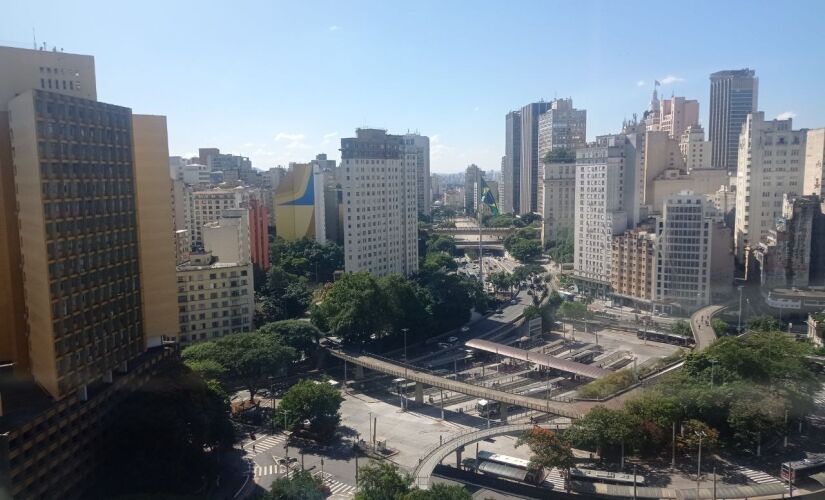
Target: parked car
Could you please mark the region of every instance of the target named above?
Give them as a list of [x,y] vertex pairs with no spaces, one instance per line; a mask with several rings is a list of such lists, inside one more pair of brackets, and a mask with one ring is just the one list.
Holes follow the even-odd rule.
[[[448,342],[450,343],[454,343],[458,342],[459,339],[457,337],[453,336],[452,336],[448,338]],[[466,331],[463,329],[462,327],[462,331]],[[466,328],[465,326],[464,328]]]
[[467,332],[469,331],[469,327],[467,326],[462,326],[461,328],[461,332]]
[[452,347],[450,344],[442,342],[437,345],[442,349],[447,349]]

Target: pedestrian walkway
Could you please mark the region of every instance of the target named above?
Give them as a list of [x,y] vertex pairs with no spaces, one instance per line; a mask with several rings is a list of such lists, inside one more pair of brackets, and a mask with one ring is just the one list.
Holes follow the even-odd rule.
[[356,492],[356,487],[339,481],[333,478],[334,476],[330,473],[318,471],[314,475],[321,478],[326,486],[330,488],[330,499],[335,500],[347,500],[352,498]]
[[257,440],[246,443],[243,447],[249,456],[255,456],[268,451],[277,446],[283,447],[283,443],[288,439],[284,434],[277,434],[264,437]]
[[737,467],[737,471],[755,483],[760,484],[780,483],[779,479],[775,477],[770,475],[765,472],[747,468],[747,467],[742,466]]
[[255,465],[254,470],[254,476],[257,477],[266,476],[274,474],[279,473],[279,465],[275,464],[269,464],[271,465],[259,466]]
[[545,477],[543,482],[551,486],[554,491],[558,491],[565,492],[565,481],[561,471],[557,468],[550,469]]

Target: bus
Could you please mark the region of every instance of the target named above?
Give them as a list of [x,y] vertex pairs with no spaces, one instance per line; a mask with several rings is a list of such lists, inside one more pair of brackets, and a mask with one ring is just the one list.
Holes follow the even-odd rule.
[[476,408],[480,416],[485,417],[491,417],[489,418],[497,417],[500,413],[500,403],[495,401],[490,401],[485,399],[481,399],[477,401]]
[[785,481],[790,481],[793,485],[800,479],[807,478],[814,474],[821,472],[825,472],[825,454],[808,459],[808,458],[802,460],[783,463],[781,467],[781,478]]
[[476,468],[479,472],[509,479],[533,484],[537,484],[541,482],[545,473],[541,467],[530,467],[530,460],[495,453],[483,450],[480,450],[477,457],[478,461]]
[[665,343],[682,346],[688,346],[694,343],[692,336],[683,336],[672,333],[649,330],[639,329],[637,333],[637,338],[657,342]]
[[630,474],[574,467],[570,469],[570,478],[572,479],[611,484],[624,485],[645,485],[645,478],[641,475],[636,474],[634,483],[634,475]]

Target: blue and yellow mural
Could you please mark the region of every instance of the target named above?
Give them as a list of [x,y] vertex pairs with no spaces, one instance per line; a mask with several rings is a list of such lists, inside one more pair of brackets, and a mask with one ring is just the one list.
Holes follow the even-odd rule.
[[306,237],[314,240],[316,235],[315,222],[315,191],[313,169],[312,164],[293,164],[281,180],[273,195],[274,199],[276,230],[276,234],[288,241],[293,241]]

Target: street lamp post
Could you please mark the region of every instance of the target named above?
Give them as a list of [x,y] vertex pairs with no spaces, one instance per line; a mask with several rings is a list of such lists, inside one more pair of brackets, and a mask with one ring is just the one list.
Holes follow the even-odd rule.
[[407,359],[407,333],[410,329],[405,327],[401,329],[403,333],[404,337],[404,360],[406,363]]
[[706,435],[703,431],[699,432],[700,431],[695,431],[695,433],[699,438],[698,456],[697,469],[697,498],[699,498],[699,493],[701,477],[701,462],[702,440]]
[[739,285],[738,287],[739,295],[739,304],[738,319],[737,328],[739,334],[740,332],[741,335],[742,330],[742,326],[741,322],[742,318],[742,297],[743,285]]

